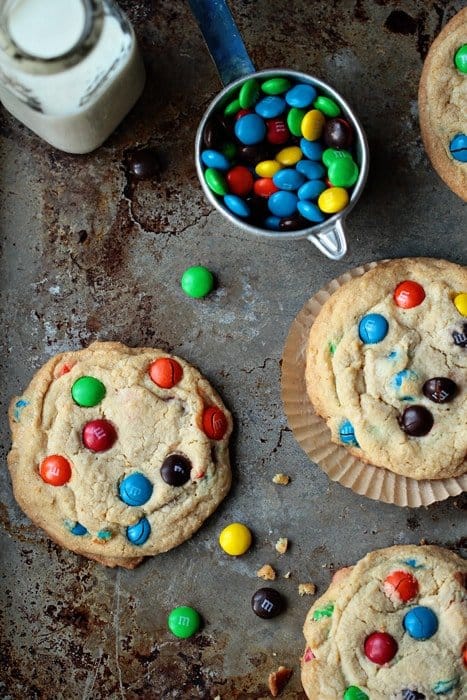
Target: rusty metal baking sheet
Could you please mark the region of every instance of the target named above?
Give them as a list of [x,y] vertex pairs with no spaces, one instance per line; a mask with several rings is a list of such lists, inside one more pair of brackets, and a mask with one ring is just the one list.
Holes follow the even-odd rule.
[[[342,262],[330,262],[307,242],[269,243],[238,232],[206,203],[197,180],[192,153],[197,122],[221,85],[187,3],[177,0],[120,2],[135,26],[147,69],[147,85],[135,108],[103,146],[88,156],[68,156],[40,141],[2,109],[0,113],[2,269],[2,420],[0,626],[0,698],[84,700],[150,698],[250,700],[270,697],[266,677],[282,663],[295,671],[281,698],[304,699],[299,677],[303,619],[313,597],[298,595],[298,583],[313,581],[322,594],[335,567],[351,564],[369,550],[398,543],[436,542],[465,555],[465,499],[461,496],[424,509],[410,510],[373,502],[329,480],[300,450],[287,426],[280,399],[280,357],[289,326],[306,299],[329,280],[363,262],[390,257],[429,255],[466,263],[466,208],[435,174],[422,147],[418,125],[416,95],[423,59],[433,38],[463,2],[359,0],[321,1],[239,0],[230,4],[251,57],[258,68],[285,66],[312,74],[334,85],[357,111],[370,139],[371,171],[364,194],[348,220],[349,252]],[[190,541],[132,571],[108,569],[56,546],[22,514],[14,501],[6,465],[10,437],[5,416],[9,398],[25,387],[36,369],[54,353],[84,346],[96,339],[116,339],[134,346],[151,345],[178,353],[202,369],[233,412],[236,425],[231,445],[235,484],[225,502]],[[250,609],[250,597],[262,583],[255,572],[267,562],[279,572],[274,584],[287,598],[287,611],[272,621],[258,619]],[[218,289],[204,300],[188,299],[178,287],[182,270],[195,263],[205,264],[217,275]],[[247,523],[254,533],[254,546],[244,557],[230,558],[217,547],[217,536],[224,525],[237,520]],[[203,630],[190,640],[175,639],[166,628],[167,612],[179,604],[191,604],[203,614]],[[159,172],[150,180],[134,181],[126,165],[133,149],[152,149],[158,156]],[[281,535],[290,539],[290,551],[279,557],[273,546]],[[277,471],[292,477],[287,487],[271,482]]]

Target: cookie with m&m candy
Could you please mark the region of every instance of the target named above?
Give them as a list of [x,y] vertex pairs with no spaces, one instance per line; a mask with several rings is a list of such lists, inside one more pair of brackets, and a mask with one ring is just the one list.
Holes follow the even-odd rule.
[[433,166],[441,178],[458,196],[467,202],[467,6],[459,12],[448,22],[432,44],[425,60],[420,81],[418,97],[420,125],[424,145]]
[[22,396],[11,401],[10,418],[13,439],[8,461],[16,499],[27,515],[60,545],[109,566],[135,567],[146,557],[171,549],[190,537],[214,510],[227,493],[231,480],[228,446],[232,425],[231,415],[213,388],[192,365],[159,349],[127,347],[119,343],[97,342],[83,350],[56,355],[39,370]]
[[462,700],[467,690],[467,677],[464,660],[467,615],[465,579],[467,572],[467,562],[449,550],[434,546],[401,545],[370,552],[354,566],[336,572],[328,589],[313,605],[307,614],[303,630],[306,642],[301,664],[302,684],[309,700],[339,699],[350,700],[427,700],[445,696],[451,700]]
[[467,315],[467,268],[447,261],[425,258],[404,258],[380,263],[360,276],[352,275],[348,281],[337,287],[321,307],[311,327],[307,344],[305,377],[307,392],[316,413],[325,420],[331,432],[331,441],[341,446],[360,460],[413,479],[440,479],[460,476],[466,472],[467,436],[467,358],[465,331]]

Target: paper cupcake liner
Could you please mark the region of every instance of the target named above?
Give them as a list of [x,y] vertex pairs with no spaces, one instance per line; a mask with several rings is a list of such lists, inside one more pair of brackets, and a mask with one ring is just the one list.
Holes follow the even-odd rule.
[[364,462],[352,455],[342,446],[331,442],[331,432],[324,420],[316,414],[307,394],[305,379],[306,351],[310,329],[322,307],[333,292],[352,279],[375,267],[379,263],[373,262],[358,267],[334,279],[307,301],[291,325],[282,356],[281,394],[285,412],[291,429],[297,441],[313,462],[317,463],[330,478],[366,497],[400,506],[413,507],[425,506],[458,495],[467,489],[467,473],[460,477],[435,480],[416,480]]

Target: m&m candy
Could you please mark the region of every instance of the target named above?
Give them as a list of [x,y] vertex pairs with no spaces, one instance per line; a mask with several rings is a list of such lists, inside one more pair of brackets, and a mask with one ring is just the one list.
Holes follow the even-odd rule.
[[419,640],[425,640],[433,636],[436,632],[438,628],[438,622],[436,614],[429,608],[424,606],[417,606],[405,614],[403,621],[403,627],[412,638]]
[[153,485],[146,476],[138,472],[134,472],[123,479],[119,486],[119,495],[122,501],[131,506],[140,506],[147,502],[151,496],[153,491]]
[[387,320],[380,314],[371,313],[366,315],[360,320],[358,328],[359,336],[363,343],[368,344],[375,344],[381,342],[387,334],[389,327]]
[[417,306],[421,304],[425,298],[425,292],[423,287],[416,282],[410,280],[406,280],[398,284],[394,292],[394,300],[397,306],[404,309],[409,309]]
[[205,408],[202,417],[202,428],[209,439],[220,440],[224,437],[228,427],[228,422],[223,412],[218,408],[214,406]]
[[446,377],[436,377],[428,380],[424,383],[422,389],[423,393],[427,398],[436,403],[446,403],[452,401],[457,392],[457,384],[452,380]]
[[214,286],[214,278],[212,273],[205,266],[193,266],[186,269],[183,274],[181,280],[181,286],[186,295],[195,298],[202,298],[211,292]]
[[136,524],[128,526],[126,530],[126,535],[128,540],[133,544],[137,546],[141,546],[146,542],[150,535],[151,531],[151,527],[147,518],[143,517]]
[[179,362],[172,358],[165,357],[161,357],[151,363],[148,370],[149,376],[154,383],[161,388],[168,389],[179,383],[183,375],[183,370]]
[[467,316],[467,292],[458,293],[454,298],[453,302],[458,312],[463,316]]
[[40,475],[43,481],[53,486],[61,486],[65,484],[70,480],[72,474],[71,463],[65,458],[63,456],[54,454],[48,456],[41,462],[39,470]]
[[164,482],[172,486],[179,487],[185,484],[190,478],[192,465],[189,459],[179,454],[170,454],[163,461],[160,472]]
[[201,618],[196,609],[188,606],[180,606],[173,609],[168,616],[167,622],[169,630],[178,638],[188,638],[194,635],[199,629],[201,625]]
[[113,425],[108,421],[104,419],[97,419],[87,423],[83,428],[82,437],[84,446],[94,452],[98,452],[105,451],[111,448],[117,439],[117,434]]
[[423,436],[429,433],[434,423],[434,418],[430,411],[421,405],[413,405],[407,407],[399,418],[399,424],[403,431],[410,436],[417,437]]
[[407,602],[418,596],[419,587],[417,579],[411,573],[401,570],[397,570],[390,573],[385,579],[383,585],[384,592],[389,599],[396,603]]
[[96,378],[91,376],[82,376],[73,383],[71,390],[72,398],[76,404],[82,407],[92,407],[100,403],[106,394],[106,390],[104,384]]
[[457,50],[454,56],[454,63],[457,69],[462,73],[467,74],[467,44],[462,44]]
[[397,642],[395,640],[391,635],[385,632],[374,632],[367,637],[364,643],[364,652],[368,659],[374,663],[380,665],[388,663],[393,659],[397,652],[398,648]]
[[450,142],[450,152],[454,159],[459,161],[465,163],[467,162],[467,135],[462,133],[458,133]]
[[232,556],[239,556],[245,553],[250,548],[252,541],[252,535],[247,526],[242,523],[231,523],[222,530],[219,536],[219,545],[226,553]]
[[251,600],[252,609],[256,615],[264,619],[269,619],[275,617],[281,613],[286,605],[280,592],[272,588],[264,587],[255,592]]
[[357,686],[349,686],[345,691],[343,696],[343,700],[369,700],[368,695],[364,692]]

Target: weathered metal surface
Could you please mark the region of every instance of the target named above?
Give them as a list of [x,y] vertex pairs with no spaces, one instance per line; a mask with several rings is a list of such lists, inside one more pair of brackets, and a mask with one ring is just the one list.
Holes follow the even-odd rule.
[[[2,422],[1,516],[0,697],[17,699],[200,698],[257,699],[269,697],[266,676],[281,663],[294,668],[294,674],[282,697],[302,699],[297,663],[303,647],[301,626],[311,599],[298,597],[297,583],[312,580],[322,593],[334,568],[354,561],[370,549],[425,538],[465,554],[462,526],[467,501],[461,497],[425,509],[409,510],[373,502],[333,483],[302,453],[287,427],[280,400],[280,356],[289,325],[307,298],[331,278],[363,261],[408,255],[432,255],[466,263],[466,213],[461,201],[442,184],[426,159],[418,130],[416,95],[422,60],[433,37],[463,2],[303,1],[256,0],[232,3],[232,9],[256,67],[286,66],[313,74],[333,84],[354,105],[367,131],[371,152],[370,178],[362,199],[348,221],[350,252],[342,262],[329,262],[308,242],[271,243],[250,239],[230,226],[206,204],[195,176],[192,147],[197,122],[221,84],[185,2],[122,2],[137,30],[149,75],[142,99],[107,143],[90,156],[75,157],[55,152],[2,111],[0,121],[2,270],[2,415],[10,397],[26,385],[36,368],[55,352],[80,347],[95,339],[118,339],[131,345],[153,345],[177,352],[201,368],[233,410],[237,425],[231,445],[235,484],[226,501],[191,541],[133,571],[110,570],[56,547],[24,517],[14,502],[5,463],[10,441],[5,418]],[[263,563],[271,563],[280,572],[276,584],[288,600],[287,612],[270,622],[255,617],[250,608],[250,596],[262,583],[254,574]],[[177,284],[186,265],[203,262],[217,274],[219,289],[203,301],[189,300]],[[230,559],[216,546],[219,530],[234,519],[249,523],[255,535],[255,545],[245,557]],[[176,640],[166,629],[166,616],[173,606],[192,603],[204,616],[204,631],[189,641]],[[160,160],[160,172],[148,181],[137,181],[129,175],[128,160],[134,148],[154,149]],[[279,535],[290,538],[291,550],[279,558],[273,547]],[[293,478],[288,487],[274,486],[272,476],[281,470]]]

